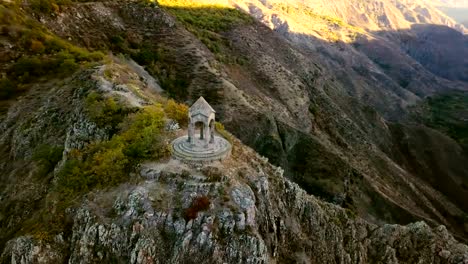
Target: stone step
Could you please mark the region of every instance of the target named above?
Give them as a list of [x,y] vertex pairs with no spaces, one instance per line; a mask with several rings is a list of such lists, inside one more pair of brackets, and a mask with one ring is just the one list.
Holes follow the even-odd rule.
[[212,144],[209,149],[205,149],[201,146],[191,146],[191,144],[187,142],[187,137],[185,136],[177,139],[173,141],[172,145],[173,153],[173,157],[180,160],[189,161],[207,161],[220,160],[228,156],[231,150],[231,146],[229,142],[223,138],[216,136],[215,139],[215,143]]

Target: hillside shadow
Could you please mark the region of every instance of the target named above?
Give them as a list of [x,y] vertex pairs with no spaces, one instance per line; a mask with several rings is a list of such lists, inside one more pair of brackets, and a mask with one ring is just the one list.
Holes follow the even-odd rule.
[[[377,102],[388,94],[405,101],[411,102],[413,97],[421,99],[434,94],[442,94],[456,90],[468,90],[468,64],[465,60],[468,56],[468,39],[460,33],[447,27],[434,25],[414,25],[408,30],[371,32],[378,38],[371,40],[361,37],[350,43],[339,41],[329,42],[310,35],[289,32],[288,23],[278,24],[275,32],[290,40],[300,53],[312,59],[307,63],[318,63],[334,74],[346,91],[337,97],[350,102],[339,105],[347,112],[365,111],[366,103],[379,111],[391,106],[386,102],[382,105]],[[346,196],[344,201],[337,199],[337,189],[343,188],[343,183],[353,169],[322,147],[315,137],[295,131],[293,127],[278,120],[273,123],[260,116],[256,117],[265,127],[253,127],[251,133],[246,133],[246,127],[228,123],[228,128],[246,143],[255,148],[259,153],[268,157],[274,164],[286,167],[286,174],[311,193],[346,207],[353,207],[356,197]],[[359,126],[394,162],[445,195],[448,199],[468,213],[468,190],[463,186],[468,186],[468,156],[443,146],[458,146],[454,141],[430,129],[420,129],[420,125],[387,124],[393,128],[386,131],[389,141],[382,143],[367,124]],[[281,49],[288,46],[279,45],[274,36],[264,37],[265,28],[247,19],[222,19],[215,22],[231,21],[230,26],[220,27],[206,15],[214,10],[177,8],[172,10],[178,18],[182,17],[185,24],[214,54],[221,53],[232,58],[247,55],[247,63],[241,66],[253,72],[249,75],[257,89],[264,91],[277,100],[283,101],[281,93],[267,86],[274,85],[274,80],[254,69],[251,60],[262,56],[261,52],[248,51],[255,42],[243,43],[236,34],[245,34],[245,40],[256,39],[264,53],[275,58],[282,65],[298,75],[305,75],[290,59],[295,57]],[[389,222],[406,223],[419,219],[405,209],[382,199],[372,188],[357,186],[379,206],[368,207],[370,211]],[[461,215],[452,214],[445,209],[443,204],[433,199],[432,204],[442,215],[432,213],[430,208],[426,208],[420,196],[410,198],[427,212],[435,221],[448,221],[452,226],[452,230],[461,238],[467,235],[464,225],[467,220]],[[354,140],[341,132],[337,135],[334,127],[321,123],[321,129],[330,132],[337,145],[349,145],[348,140]],[[394,177],[377,158],[371,161],[388,181]],[[372,115],[365,113],[356,118],[351,117],[356,124],[375,122]],[[204,14],[205,24],[201,25],[184,16],[193,12]],[[401,135],[411,136],[415,133],[424,134],[423,140],[416,137],[402,145]],[[219,45],[214,49],[212,45],[213,39],[203,40],[204,36],[209,35],[206,31],[217,33],[215,40]],[[259,36],[251,37],[243,27],[254,27]],[[365,184],[357,171],[351,178],[359,184]],[[262,131],[262,135],[254,140],[245,134],[257,134]],[[272,137],[267,134],[274,126],[278,134]],[[292,134],[297,139],[293,144],[287,142]],[[369,87],[364,90],[359,86],[365,81]],[[397,109],[394,113],[402,115],[406,110]],[[226,17],[228,11],[215,10]],[[315,84],[305,81],[312,91]],[[232,118],[220,113],[221,120]],[[425,143],[435,144],[427,149]],[[350,106],[353,102],[362,107]],[[243,15],[231,10],[236,13],[236,18]],[[241,117],[240,123],[248,121]],[[359,120],[363,116],[367,121]],[[190,29],[193,25],[198,29]]]
[[[437,76],[454,81],[468,82],[468,35],[464,35],[460,32],[454,29],[445,26],[426,24],[414,24],[411,29],[394,31],[384,31],[374,32],[374,34],[388,38],[398,45],[401,51],[420,63],[426,69]],[[364,42],[365,43],[357,42],[363,44],[364,52],[371,53],[373,48],[372,43],[368,43]]]
[[[375,89],[382,89],[378,99],[385,100],[385,94],[391,94],[405,100],[414,95],[424,102],[433,98],[456,98],[460,96],[468,98],[468,36],[445,26],[417,24],[406,30],[372,32],[377,38],[370,40],[362,36],[350,43],[339,41],[329,42],[310,35],[289,32],[287,25],[279,26],[277,32],[291,41],[296,46],[308,51],[310,56],[324,61],[330,71],[337,73],[337,77],[353,99],[358,99],[359,103],[368,104],[393,122],[386,121],[390,128],[390,142],[383,142],[373,137],[374,142],[397,164],[444,195],[466,213],[459,215],[448,212],[442,201],[431,200],[432,205],[440,211],[445,219],[450,222],[451,228],[458,238],[466,241],[468,232],[464,225],[468,222],[467,214],[468,210],[468,191],[466,187],[468,183],[468,150],[463,142],[467,140],[450,132],[454,125],[458,128],[468,128],[468,120],[466,116],[467,103],[463,100],[454,105],[447,99],[447,105],[434,109],[429,102],[430,109],[422,114],[437,113],[437,124],[418,119],[400,118],[407,110],[401,110],[400,117],[394,118],[381,110],[378,100],[367,100],[370,90],[360,91],[358,84],[354,81],[364,79]],[[398,212],[391,212],[396,216],[397,222],[411,221],[411,217],[398,216]],[[304,149],[301,162],[318,158],[313,155],[309,156]],[[360,128],[372,139],[372,131],[363,124]],[[351,117],[357,125],[364,121]],[[422,125],[430,125],[439,132],[421,126]],[[414,197],[414,202],[423,204],[418,197]],[[433,219],[440,219],[440,215],[432,215]],[[293,169],[293,173],[302,173]],[[377,82],[385,84],[380,87]],[[374,122],[368,118],[366,122]],[[360,53],[355,55],[354,50]]]

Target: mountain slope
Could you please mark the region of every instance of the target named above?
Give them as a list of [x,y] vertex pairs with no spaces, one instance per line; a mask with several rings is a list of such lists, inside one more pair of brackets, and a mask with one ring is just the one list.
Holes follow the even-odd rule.
[[[392,146],[394,138],[384,121],[370,109],[348,96],[349,86],[343,80],[367,81],[368,85],[361,94],[366,98],[371,94],[376,94],[374,102],[381,98],[379,87],[385,87],[388,83],[377,83],[369,79],[327,70],[326,65],[335,61],[318,57],[314,60],[308,60],[315,55],[307,50],[294,48],[269,30],[246,17],[212,25],[213,11],[219,12],[224,17],[243,16],[224,8],[207,9],[210,13],[204,12],[204,7],[172,7],[168,10],[184,23],[180,24],[160,10],[129,3],[125,5],[89,4],[71,6],[56,18],[42,18],[48,27],[60,35],[92,48],[108,45],[114,35],[124,39],[110,48],[132,54],[135,58],[146,64],[151,73],[159,77],[168,92],[182,99],[195,99],[201,94],[217,107],[221,120],[245,142],[269,157],[275,163],[284,167],[289,175],[309,191],[321,188],[318,193],[327,198],[342,203],[342,197],[350,196],[356,201],[349,203],[363,214],[379,218],[384,216],[386,221],[406,223],[418,218],[433,219],[449,224],[450,215],[460,215],[461,211],[452,206],[447,209],[437,209],[429,202],[440,198],[415,199],[415,197],[440,196],[435,192],[405,187],[407,198],[403,198],[388,187],[389,179],[400,178],[396,184],[406,186],[408,177],[414,180],[417,186],[426,186],[408,174],[402,175],[397,166],[379,150],[375,150],[372,145]],[[373,208],[386,206],[391,213],[373,212]],[[344,183],[351,178],[356,178],[355,184],[347,190]],[[376,206],[369,202],[376,197],[384,197],[380,205]],[[392,104],[380,102],[380,108],[388,112]],[[426,80],[422,92],[427,93],[426,83],[438,88],[437,83]],[[96,34],[96,25],[104,25],[99,30],[100,34]],[[305,161],[309,165],[305,168],[298,166]],[[148,51],[150,55],[149,60],[142,58]],[[328,50],[337,48],[324,43]],[[138,14],[146,14],[141,21]],[[132,46],[146,47],[132,50]],[[419,67],[415,74],[422,74]],[[81,24],[78,28],[69,25]],[[377,156],[373,161],[369,156]],[[438,210],[449,211],[442,214]],[[419,87],[415,84],[408,87]]]
[[[176,263],[236,263],[307,262],[374,263],[453,262],[468,261],[468,246],[458,243],[442,225],[432,229],[422,221],[407,226],[391,225],[376,226],[358,217],[351,211],[317,199],[283,177],[281,168],[269,164],[267,160],[228,134],[233,145],[233,155],[225,161],[204,166],[201,170],[176,161],[155,156],[143,162],[127,175],[123,183],[105,181],[103,187],[88,182],[94,175],[85,173],[74,179],[72,173],[62,174],[81,154],[87,163],[86,155],[112,154],[111,169],[113,175],[121,171],[119,155],[114,156],[115,145],[136,123],[142,131],[158,119],[142,119],[149,110],[166,109],[168,103],[142,80],[144,74],[135,70],[131,61],[109,58],[106,64],[78,72],[61,87],[49,88],[45,98],[26,96],[15,104],[16,109],[23,109],[35,101],[39,107],[36,114],[44,115],[54,109],[57,104],[70,103],[70,109],[62,109],[61,115],[56,115],[57,121],[63,121],[63,129],[49,127],[49,131],[62,132],[67,131],[66,136],[56,138],[55,145],[63,144],[62,163],[55,164],[57,173],[50,171],[55,180],[48,183],[40,183],[35,172],[30,170],[30,183],[39,183],[38,187],[31,185],[29,191],[43,185],[47,197],[39,208],[35,208],[31,220],[26,221],[15,238],[7,241],[0,257],[0,263],[52,263],[57,262],[80,263],[112,262],[121,263]],[[103,98],[113,98],[120,108],[134,107],[132,112],[123,116],[121,130],[112,135],[109,127],[98,122],[90,104],[97,93]],[[40,136],[42,118],[33,118],[28,134],[24,133],[19,137]],[[60,208],[73,190],[75,195],[66,208]],[[90,189],[83,193],[76,193],[77,187],[87,185]],[[20,131],[24,123],[20,121],[9,129]],[[96,142],[101,148],[95,153],[89,151]],[[100,161],[98,170],[105,170],[105,159]],[[14,117],[15,113],[12,109],[5,121]],[[72,96],[63,96],[63,91],[70,92]],[[159,132],[151,129],[153,138]],[[21,184],[2,179],[16,186]],[[100,177],[110,177],[99,172]],[[169,133],[169,139],[177,136]],[[152,121],[145,124],[139,121]]]
[[[316,32],[333,39],[330,28],[337,27],[350,39],[353,32],[379,40],[384,48],[372,61],[372,54],[361,53],[358,48],[339,40],[333,43],[310,34],[289,34],[288,24],[277,17],[276,33],[243,13],[230,8],[215,6],[162,6],[130,2],[89,2],[62,6],[56,14],[33,13],[43,26],[64,39],[91,50],[104,50],[125,54],[143,65],[148,72],[157,78],[165,92],[181,101],[190,103],[202,95],[216,108],[219,119],[239,138],[275,164],[285,169],[285,174],[308,192],[346,208],[375,224],[392,223],[407,223],[423,219],[431,225],[444,224],[459,238],[466,239],[466,190],[460,187],[467,184],[468,164],[457,142],[434,130],[416,126],[389,122],[383,116],[400,119],[407,106],[415,103],[427,94],[458,88],[459,84],[436,76],[403,52],[399,51],[395,43],[325,17],[315,17],[325,29]],[[32,205],[27,189],[13,181],[20,175],[15,166],[10,167],[12,156],[28,164],[32,155],[28,142],[46,141],[39,132],[33,134],[22,130],[29,124],[29,119],[9,113],[2,116],[3,127],[10,132],[4,134],[3,144],[13,146],[13,150],[8,147],[2,157],[2,170],[7,171],[2,189],[2,195],[9,203],[2,217],[2,228],[14,231],[1,238],[5,240],[21,234],[21,225],[37,208],[33,206],[27,210],[20,210],[14,205],[21,204]],[[75,131],[77,140],[83,137],[85,142],[107,139],[121,127],[114,126],[104,131],[95,128],[95,122],[86,121],[86,116],[80,115],[82,127],[70,118],[61,130],[59,139],[66,139],[68,130]],[[118,80],[136,82],[137,87],[147,87],[149,82],[142,83],[138,75],[121,73],[113,69],[105,74],[117,72]],[[33,200],[40,205],[55,205],[44,201],[44,195],[54,174],[47,175],[45,184],[33,189],[42,190]],[[450,184],[462,189],[456,196],[449,190],[436,188],[438,177],[450,179]],[[413,137],[423,132],[429,140],[449,147],[431,148]],[[402,64],[401,73],[379,64],[380,58]],[[426,176],[421,167],[431,170],[437,168],[440,174]],[[63,97],[82,100],[83,93],[77,92]],[[133,111],[117,108],[116,116],[125,116]],[[18,105],[17,114],[28,113],[25,104]],[[135,90],[131,85],[121,93],[126,94]],[[112,112],[114,108],[111,103],[108,107],[98,106]],[[44,83],[38,82],[37,86],[49,91]],[[14,190],[22,190],[21,195],[16,198]],[[30,168],[25,166],[23,174],[28,175]],[[82,85],[78,83],[72,90],[77,91]],[[82,146],[87,144],[75,142],[73,146]],[[85,237],[78,229],[76,236]],[[8,250],[16,248],[12,241]],[[95,85],[86,81],[86,87]],[[393,54],[400,60],[394,61]]]

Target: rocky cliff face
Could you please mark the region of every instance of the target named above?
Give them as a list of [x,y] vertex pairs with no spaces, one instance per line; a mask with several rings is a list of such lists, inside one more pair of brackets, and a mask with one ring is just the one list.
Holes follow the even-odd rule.
[[[442,225],[433,229],[422,221],[407,226],[391,225],[376,226],[361,219],[350,211],[322,201],[305,193],[301,188],[283,177],[281,168],[271,165],[263,158],[237,140],[234,140],[233,156],[225,161],[208,165],[199,170],[174,160],[148,163],[142,165],[135,184],[126,184],[104,191],[98,191],[88,194],[77,208],[68,208],[67,213],[72,222],[70,229],[58,234],[46,242],[27,235],[10,240],[6,245],[0,258],[0,263],[51,263],[55,262],[82,263],[110,262],[121,263],[289,263],[466,263],[468,259],[468,246],[458,243]],[[186,213],[200,197],[206,198],[210,205],[189,218]]]

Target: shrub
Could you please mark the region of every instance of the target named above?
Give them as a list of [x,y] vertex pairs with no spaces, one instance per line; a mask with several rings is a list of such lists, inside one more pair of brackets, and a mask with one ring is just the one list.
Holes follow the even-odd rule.
[[93,145],[98,150],[86,160],[88,172],[90,176],[89,179],[90,187],[95,186],[100,187],[117,185],[127,179],[128,169],[130,169],[130,160],[124,153],[125,143],[118,138],[115,138],[109,142]]
[[158,53],[148,48],[141,48],[138,52],[133,55],[133,59],[139,63],[145,65],[147,65],[157,60],[158,60]]
[[88,191],[88,185],[89,178],[84,174],[82,170],[84,166],[82,162],[78,160],[72,159],[67,161],[66,161],[63,167],[59,173],[57,182],[56,187],[57,191],[62,195],[63,199],[72,198],[81,193]]
[[69,58],[71,59],[66,59],[60,64],[60,68],[63,73],[71,73],[78,69],[79,67],[79,66],[75,61],[73,58]]
[[184,105],[185,104],[180,104],[171,99],[166,103],[165,107],[165,111],[168,117],[175,120],[182,126],[186,126],[188,123],[188,110],[189,110],[188,106]]
[[181,21],[192,26],[192,29],[201,29],[216,32],[220,32],[228,30],[234,26],[248,23],[252,23],[253,19],[248,15],[234,8],[226,6],[216,5],[209,5],[196,2],[198,1],[176,0],[162,0],[158,1],[160,5],[165,7]]
[[46,174],[52,171],[58,162],[62,159],[63,147],[61,146],[52,146],[45,144],[44,144],[37,147],[33,155],[33,160],[40,163],[43,168],[45,174]]
[[14,94],[16,91],[16,87],[14,83],[7,78],[3,78],[1,79],[0,80],[0,100],[5,99],[7,99],[14,95]]
[[232,137],[225,129],[224,125],[222,123],[216,122],[215,123],[215,128],[217,132],[225,138],[232,144]]
[[106,127],[110,128],[111,134],[115,133],[118,129],[118,125],[122,122],[126,115],[132,110],[119,104],[115,101],[117,100],[112,97],[104,97],[100,94],[94,91],[89,93],[86,99],[85,104],[87,112],[91,120],[101,127]]
[[[78,69],[79,65],[75,60],[82,60],[91,61],[99,57],[99,54],[89,53],[79,53],[79,55],[73,54],[65,50],[59,52],[52,55],[39,55],[29,56],[25,55],[13,64],[8,71],[8,74],[16,79],[17,83],[23,84],[31,82],[36,79],[46,76],[54,75],[59,76],[72,73]],[[30,44],[38,46],[40,44]],[[40,50],[40,47],[36,48]]]
[[113,49],[114,50],[120,52],[126,52],[124,51],[128,50],[127,43],[126,39],[122,38],[123,37],[116,35],[118,36],[112,36],[110,39],[110,43]]
[[63,40],[59,38],[53,37],[47,37],[45,40],[44,44],[46,48],[46,53],[50,53],[49,54],[60,51],[65,50],[66,42]]
[[17,22],[17,17],[14,13],[14,12],[13,8],[7,7],[3,6],[5,5],[0,5],[0,24],[3,25],[9,25],[16,24]]
[[[37,21],[27,17],[26,13],[23,9],[24,5],[18,5],[14,3],[5,6],[0,4],[0,33],[8,34],[12,41],[17,47],[17,51],[23,56],[14,62],[6,70],[7,75],[13,83],[13,87],[18,87],[27,88],[26,84],[36,81],[40,78],[61,77],[65,74],[70,74],[79,68],[80,64],[101,60],[105,55],[100,52],[91,52],[83,48],[75,46],[67,41],[60,38],[49,32]],[[57,4],[66,4],[70,0],[28,0],[29,7],[38,12],[57,12],[59,8]],[[6,89],[2,89],[0,97],[5,98],[5,90],[10,94],[13,90],[11,89],[12,85],[4,83]]]
[[32,40],[31,43],[30,50],[34,53],[43,53],[45,51],[45,47],[43,43],[41,41],[37,40]]
[[30,7],[35,11],[43,13],[50,13],[55,12],[55,13],[59,11],[59,7],[58,6],[55,2],[54,0],[30,0]]
[[22,57],[11,67],[10,72],[10,76],[17,78],[21,83],[29,82],[34,77],[39,77],[44,74],[44,70],[47,70],[43,66],[41,61],[38,57],[35,56],[31,57]]
[[[169,153],[162,138],[164,137],[163,132],[165,123],[164,116],[164,111],[160,105],[147,106],[142,112],[129,116],[128,120],[123,124],[124,130],[122,134],[122,139],[128,143],[124,153],[134,160],[153,158],[160,158],[165,156]],[[132,123],[129,126],[128,123]]]
[[209,198],[206,196],[199,196],[193,200],[190,207],[185,210],[184,215],[185,220],[188,221],[194,219],[198,216],[198,212],[203,211],[209,209],[211,203]]
[[415,112],[416,116],[415,117],[419,119],[426,125],[434,129],[441,131],[454,139],[468,152],[467,141],[468,143],[468,125],[466,121],[460,113],[468,112],[468,93],[464,92],[452,92],[448,93],[426,98],[425,102],[415,109],[422,112],[420,113]]
[[[121,130],[108,141],[92,143],[82,150],[76,150],[70,153],[70,158],[64,166],[58,177],[57,188],[59,192],[72,197],[95,188],[100,188],[117,185],[129,179],[129,174],[140,161],[151,158],[157,159],[168,154],[164,137],[164,111],[160,105],[148,106],[138,112],[123,117],[122,125],[117,125]],[[90,93],[86,100],[96,101],[101,96],[96,93]],[[111,104],[111,108],[122,108],[117,104],[115,105]]]

